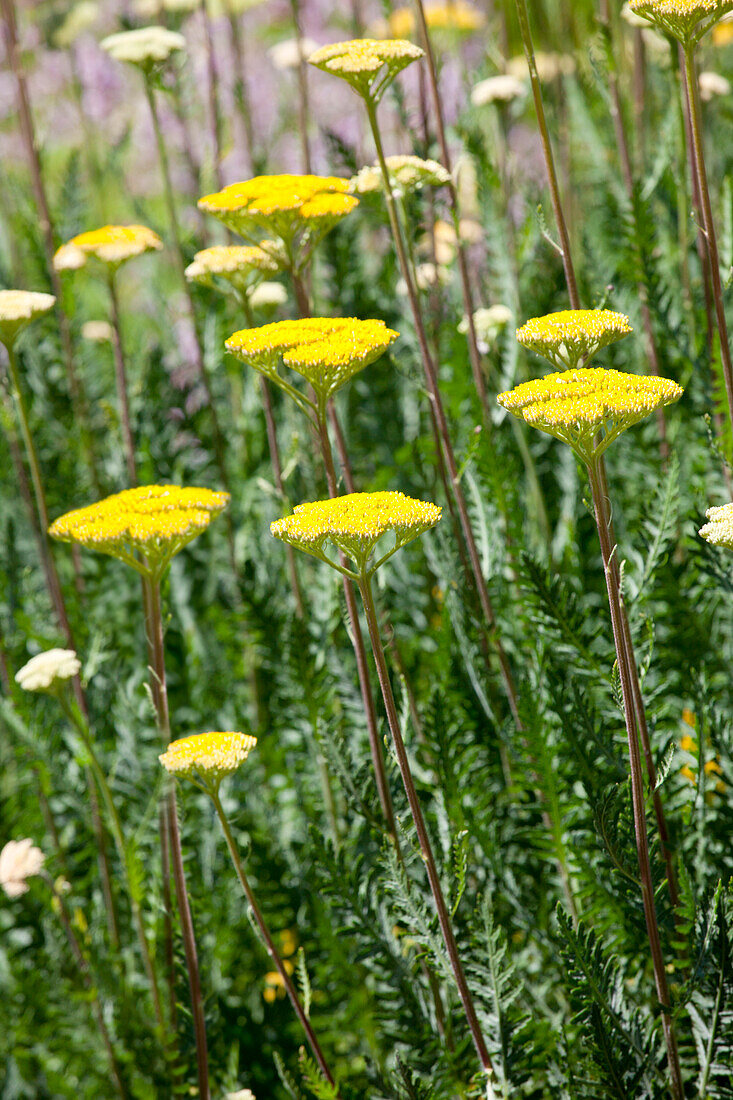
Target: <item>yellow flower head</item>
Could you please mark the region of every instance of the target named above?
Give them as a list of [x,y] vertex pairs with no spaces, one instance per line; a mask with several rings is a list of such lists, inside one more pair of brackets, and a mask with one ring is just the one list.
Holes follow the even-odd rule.
[[707,523],[699,530],[699,535],[711,544],[724,547],[733,550],[733,502],[725,505],[709,508],[706,512]]
[[[410,155],[393,155],[385,158],[392,190],[404,194],[419,190],[426,186],[441,186],[449,182],[450,174],[439,162]],[[362,168],[350,181],[350,189],[354,192],[361,194],[379,191],[383,186],[382,173],[378,163]]]
[[270,530],[274,536],[333,565],[326,556],[324,548],[329,541],[356,563],[362,572],[379,539],[387,533],[394,533],[396,544],[371,568],[371,573],[398,549],[438,522],[441,516],[441,507],[408,497],[400,492],[386,491],[371,493],[357,493],[296,506],[293,514],[271,524]]
[[[497,400],[503,407],[528,423],[568,443],[582,460],[588,463],[601,454],[613,439],[657,409],[676,402],[684,391],[674,381],[654,376],[641,376],[598,368],[585,368],[554,374],[520,384],[512,390],[498,395]],[[596,445],[595,438],[600,432],[603,436]]]
[[[427,26],[432,31],[452,33],[454,35],[466,35],[481,29],[485,24],[485,16],[479,9],[463,0],[453,0],[453,2],[427,4],[424,9]],[[412,8],[405,6],[394,9],[386,24],[388,35],[397,38],[413,36],[417,30],[416,20]]]
[[627,316],[607,310],[566,310],[531,319],[518,329],[516,334],[518,342],[545,358],[560,370],[573,369],[583,362],[588,362],[598,351],[632,332]]
[[330,44],[315,51],[308,59],[309,63],[324,71],[345,79],[360,96],[377,104],[388,86],[400,72],[415,60],[423,56],[424,51],[409,41],[397,38],[384,40],[364,38]]
[[302,407],[310,402],[291,386],[278,372],[281,363],[301,375],[315,390],[318,414],[323,414],[330,398],[354,375],[379,358],[399,334],[389,328],[380,320],[360,320],[353,318],[309,318],[300,320],[288,320],[237,332],[226,341],[226,349],[292,395]]
[[173,741],[164,753],[159,756],[160,763],[171,774],[191,779],[198,779],[205,784],[213,783],[216,788],[224,777],[234,772],[246,759],[257,743],[256,737],[238,732],[208,732],[190,736]]
[[733,11],[733,0],[630,0],[630,10],[634,13],[645,17],[684,44],[696,43],[726,14]]
[[265,276],[277,273],[281,266],[274,257],[277,252],[278,242],[268,241],[262,246],[214,246],[197,252],[192,263],[185,269],[186,279],[208,286],[214,286],[217,277],[223,279],[240,292],[245,293],[256,285]]
[[122,560],[144,575],[160,577],[175,554],[207,528],[212,520],[222,512],[229,502],[229,494],[196,487],[187,488],[153,485],[126,490],[89,506],[62,515],[50,526],[49,533],[54,538],[92,548]]
[[20,290],[5,289],[0,291],[0,341],[8,347],[13,345],[18,334],[37,317],[51,310],[55,304],[56,298],[50,294]]
[[[284,174],[257,177],[231,185],[219,192],[202,197],[198,202],[199,208],[217,217],[230,229],[246,239],[256,243],[282,267],[284,254],[290,255],[298,268],[311,250],[329,230],[358,205],[358,199],[348,194],[349,181],[338,177]],[[258,239],[263,232],[279,238],[276,242]]]
[[122,263],[134,257],[153,250],[163,249],[163,241],[153,230],[141,225],[108,225],[98,229],[77,235],[58,249],[54,257],[54,267],[58,270],[74,270],[84,266],[89,258],[93,258],[115,269]]

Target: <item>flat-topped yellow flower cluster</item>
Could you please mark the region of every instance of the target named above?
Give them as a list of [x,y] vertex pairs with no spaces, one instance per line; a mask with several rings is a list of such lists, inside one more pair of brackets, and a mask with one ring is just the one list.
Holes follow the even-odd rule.
[[217,731],[198,734],[173,741],[159,758],[161,764],[169,773],[186,777],[192,777],[197,774],[203,779],[212,779],[216,782],[220,781],[224,776],[233,773],[246,760],[250,752],[257,744],[257,737],[233,731],[221,732]]
[[279,539],[322,558],[322,546],[328,539],[363,568],[378,539],[388,533],[394,533],[396,538],[395,550],[440,521],[442,509],[436,505],[411,498],[400,492],[385,491],[372,493],[354,493],[326,500],[296,505],[293,514],[271,524],[271,533]]
[[629,9],[634,13],[645,17],[684,43],[694,43],[712,28],[721,17],[733,10],[733,0],[630,0]]
[[276,242],[271,241],[255,246],[213,246],[195,253],[193,262],[185,269],[187,279],[205,282],[216,276],[247,275],[254,271],[266,274],[275,274],[279,268],[277,261],[273,258],[272,251],[276,246]]
[[598,351],[632,332],[628,316],[608,310],[565,310],[529,320],[517,330],[516,337],[522,345],[533,350],[561,369],[572,369],[582,361],[592,358]]
[[50,527],[49,534],[56,539],[92,548],[123,560],[142,573],[160,572],[180,549],[208,527],[211,521],[222,512],[229,502],[229,494],[201,488],[153,485],[130,489],[106,498],[94,504],[62,515]]
[[58,249],[54,257],[54,266],[58,271],[79,269],[84,266],[89,258],[93,258],[103,263],[114,267],[134,257],[153,250],[163,249],[163,240],[153,231],[144,225],[107,225],[98,229],[82,233],[72,238]]
[[424,51],[413,43],[404,39],[381,39],[363,38],[334,43],[321,47],[308,58],[309,63],[320,69],[345,79],[357,93],[376,104],[397,74],[411,63],[424,55]]
[[399,335],[380,320],[361,320],[354,318],[308,318],[299,320],[287,320],[237,332],[226,341],[227,350],[278,384],[283,384],[277,372],[281,362],[302,376],[312,386],[321,407],[355,374],[376,360]]
[[[613,438],[657,409],[676,402],[684,391],[674,381],[654,376],[640,376],[599,368],[581,368],[565,372],[552,374],[520,384],[512,390],[498,395],[498,402],[517,417],[566,442],[585,460],[602,453]],[[604,433],[598,445],[594,445],[594,438],[600,432]]]

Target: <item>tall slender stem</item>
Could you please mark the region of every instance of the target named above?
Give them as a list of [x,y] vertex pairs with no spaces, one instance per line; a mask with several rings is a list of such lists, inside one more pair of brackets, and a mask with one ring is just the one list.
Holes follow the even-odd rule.
[[526,0],[516,0],[516,4],[523,46],[528,65],[533,97],[556,224],[560,240],[560,247],[571,309],[580,309],[580,301],[572,258],[568,231],[563,211],[557,173],[545,114],[540,81],[536,65]]
[[661,1006],[663,1027],[674,1100],[683,1100],[684,1094],[676,1039],[671,1013],[671,1005],[657,919],[649,855],[643,777],[633,694],[625,642],[620,595],[617,574],[612,560],[613,548],[610,532],[606,498],[596,459],[587,466],[589,475],[603,562],[624,705],[625,720],[629,750],[633,816],[643,904],[654,973],[657,996]]
[[235,870],[264,942],[268,953],[282,979],[286,991],[305,1033],[313,1054],[329,1084],[334,1086],[335,1082],[312,1026],[307,1016],[291,978],[275,945],[266,922],[244,871],[237,847],[227,818],[217,792],[212,789],[208,789],[220,821]]
[[120,409],[123,439],[128,478],[131,488],[138,484],[135,454],[135,444],[131,425],[125,359],[123,349],[120,314],[116,283],[116,271],[111,267],[108,272],[108,280],[111,308],[116,387]]
[[[172,782],[166,795],[168,833],[176,894],[187,966],[196,1047],[199,1091],[200,1100],[210,1100],[207,1041],[195,935],[186,884],[178,823],[175,790]],[[150,670],[159,728],[165,748],[171,741],[171,732],[165,666],[163,625],[160,597],[160,583],[156,577],[146,577],[147,597],[145,604],[147,619],[146,625],[154,664]]]
[[207,8],[206,0],[199,0],[199,13],[203,22],[207,61],[208,106],[209,122],[212,139],[212,149],[213,171],[217,189],[220,190],[222,185],[221,176],[222,145],[221,136],[221,118],[217,91],[218,79],[216,57],[211,22]]
[[369,572],[363,568],[359,582],[371,643],[389,725],[405,789],[426,868],[444,942],[460,997],[482,1068],[489,1078],[493,1075],[493,1068],[463,968],[428,834],[401,732],[399,720],[380,635]]
[[692,149],[699,185],[702,215],[706,241],[715,314],[720,340],[720,354],[730,418],[733,427],[733,367],[726,320],[722,285],[720,273],[720,261],[703,148],[701,106],[694,59],[694,47],[689,44],[683,48],[685,81],[690,110]]
[[300,20],[300,5],[299,0],[290,0],[291,13],[294,27],[298,53],[298,107],[299,131],[302,149],[303,172],[309,175],[312,171],[311,153],[309,131],[310,127],[307,67],[302,50],[302,32]]
[[421,354],[428,393],[438,430],[438,446],[444,455],[450,479],[449,486],[459,514],[461,528],[469,556],[471,569],[487,631],[499,661],[502,678],[515,725],[521,728],[516,687],[506,653],[496,629],[496,620],[486,584],[465,498],[460,482],[459,474],[438,382],[437,371],[430,352],[419,303],[403,241],[373,101],[367,98],[365,103],[381,170],[389,219],[402,277],[406,286]]

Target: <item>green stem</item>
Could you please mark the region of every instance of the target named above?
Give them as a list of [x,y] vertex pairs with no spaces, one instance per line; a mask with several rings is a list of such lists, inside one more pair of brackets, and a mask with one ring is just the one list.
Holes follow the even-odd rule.
[[125,360],[122,341],[120,312],[115,277],[116,273],[113,267],[108,270],[108,284],[111,308],[116,387],[120,409],[123,439],[128,478],[131,488],[138,484],[135,456],[135,446],[130,414]]
[[662,1019],[673,1097],[677,1100],[684,1100],[684,1090],[671,1010],[671,1005],[657,919],[649,855],[643,776],[628,655],[625,638],[617,573],[612,560],[613,550],[605,494],[596,459],[587,465],[603,562],[623,699],[626,728],[629,749],[633,815],[643,903],[648,937],[655,978],[656,990],[662,1013]]
[[208,789],[220,821],[235,870],[269,955],[282,979],[286,991],[305,1033],[313,1054],[323,1074],[331,1086],[335,1086],[335,1082],[311,1024],[307,1016],[291,978],[275,945],[263,915],[244,871],[237,847],[232,832],[217,791]]
[[[200,1100],[210,1100],[207,1041],[195,935],[186,885],[176,807],[175,788],[171,783],[166,797],[168,832],[175,887],[188,974],[192,1014],[196,1046],[199,1094]],[[146,577],[147,598],[144,604],[147,619],[146,626],[153,663],[150,674],[160,733],[165,747],[170,743],[171,734],[165,666],[163,624],[160,597],[159,577]]]
[[369,572],[363,567],[359,580],[359,587],[363,602],[374,657],[389,725],[393,740],[402,778],[426,868],[444,942],[463,1007],[482,1068],[489,1080],[493,1074],[493,1068],[463,968],[428,834],[401,732],[399,720],[380,635]]

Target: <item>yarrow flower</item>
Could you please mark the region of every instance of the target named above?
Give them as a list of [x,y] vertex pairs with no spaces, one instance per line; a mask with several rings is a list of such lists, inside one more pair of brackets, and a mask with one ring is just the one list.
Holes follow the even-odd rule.
[[388,87],[399,73],[411,63],[424,55],[424,51],[413,43],[399,38],[382,40],[363,38],[326,45],[315,51],[308,59],[309,63],[325,72],[329,72],[346,80],[359,95],[376,105]]
[[11,289],[0,290],[0,341],[8,347],[13,345],[18,334],[37,317],[47,312],[53,308],[56,298],[52,295],[45,293]]
[[216,790],[224,777],[233,773],[246,759],[257,743],[256,737],[238,732],[208,732],[190,736],[173,741],[159,759],[165,770],[174,775],[202,782],[205,786],[212,785]]
[[287,301],[287,292],[284,286],[280,283],[269,281],[260,282],[249,294],[249,304],[252,310],[274,310],[277,306],[284,305]]
[[58,249],[54,257],[54,266],[58,271],[67,270],[76,270],[84,266],[91,257],[115,269],[122,263],[132,258],[150,251],[163,249],[163,241],[153,230],[141,225],[108,225],[98,229],[82,233],[72,238]]
[[711,544],[733,549],[733,502],[725,505],[712,507],[706,511],[706,517],[708,521],[699,531],[699,535]]
[[[486,20],[484,13],[472,5],[460,0],[452,0],[452,2],[426,4],[424,8],[425,20],[429,30],[462,34],[470,34],[484,27]],[[393,38],[402,38],[416,34],[417,24],[414,12],[409,6],[396,8],[386,20],[386,33]]]
[[[203,197],[197,202],[200,209],[215,216],[230,229],[263,249],[282,265],[283,254],[290,258],[296,269],[303,265],[311,251],[327,232],[358,205],[358,199],[348,193],[349,181],[343,178],[284,174],[260,176],[230,185],[221,191]],[[262,233],[280,238],[277,242],[258,239]]]
[[196,253],[193,261],[185,270],[186,279],[208,286],[213,286],[216,277],[223,279],[241,293],[246,293],[266,274],[276,274],[283,266],[274,258],[277,253],[278,242],[268,241],[265,246],[213,246]]
[[43,852],[33,844],[31,839],[27,838],[19,841],[10,841],[5,845],[0,853],[0,884],[8,897],[14,898],[20,896],[28,891],[27,878],[40,874],[45,860]]
[[685,45],[691,45],[699,41],[726,13],[733,12],[733,0],[631,0],[629,5],[631,12],[643,16]]
[[212,520],[222,512],[229,502],[229,494],[197,487],[183,488],[173,485],[164,486],[152,485],[126,490],[94,504],[62,515],[49,527],[49,534],[58,540],[86,546],[124,561],[145,576],[160,577],[174,555],[207,528]]
[[501,74],[483,80],[476,84],[471,91],[470,98],[473,106],[479,107],[490,103],[499,102],[505,103],[527,95],[527,86],[526,82],[511,74]]
[[[449,182],[450,174],[439,162],[410,155],[393,155],[385,158],[392,190],[397,193],[411,193],[426,186],[440,186]],[[375,192],[383,189],[383,176],[377,161],[374,166],[365,166],[349,182],[350,190],[359,194]]]
[[590,360],[598,351],[632,332],[628,317],[608,310],[565,310],[529,320],[516,332],[517,340],[524,346],[536,352],[560,369],[574,369],[580,362]]
[[115,60],[132,64],[142,69],[146,75],[151,74],[165,62],[173,53],[186,48],[186,41],[183,35],[160,26],[149,26],[144,28],[116,33],[106,37],[100,43],[101,47]]
[[361,571],[366,570],[367,562],[379,540],[387,533],[394,533],[396,543],[368,572],[373,572],[397,550],[437,523],[441,517],[441,508],[431,503],[417,500],[395,491],[356,493],[296,506],[293,514],[271,523],[270,532],[277,538],[315,556],[338,569],[342,568],[325,556],[325,546],[329,541],[355,562]]
[[[673,381],[655,376],[641,376],[599,368],[571,370],[520,384],[512,390],[497,395],[498,403],[519,418],[567,443],[586,464],[591,464],[618,435],[656,410],[675,402],[682,396],[683,390]],[[599,441],[594,437],[603,432]]]
[[50,691],[58,685],[77,676],[81,668],[81,664],[74,650],[58,648],[52,648],[33,657],[16,673],[15,680],[24,691]]
[[293,389],[279,374],[278,367],[282,364],[301,375],[315,391],[318,413],[322,416],[330,399],[351,377],[378,359],[399,335],[380,320],[361,320],[353,318],[308,318],[297,320],[288,320],[237,332],[226,341],[226,349],[292,395],[301,407],[313,407],[309,399]]

